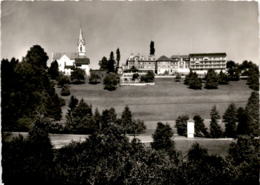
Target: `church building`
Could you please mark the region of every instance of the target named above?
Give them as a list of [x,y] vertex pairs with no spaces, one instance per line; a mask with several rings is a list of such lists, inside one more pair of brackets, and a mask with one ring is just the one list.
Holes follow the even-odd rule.
[[90,74],[90,69],[89,64],[90,66],[90,60],[86,55],[86,44],[85,40],[83,36],[82,30],[80,28],[79,38],[77,46],[77,52],[67,53],[54,53],[53,56],[52,61],[56,61],[55,60],[58,62],[59,70],[59,71],[64,73],[66,75],[70,76],[73,69],[74,68],[76,67],[84,70],[86,75],[89,76]]

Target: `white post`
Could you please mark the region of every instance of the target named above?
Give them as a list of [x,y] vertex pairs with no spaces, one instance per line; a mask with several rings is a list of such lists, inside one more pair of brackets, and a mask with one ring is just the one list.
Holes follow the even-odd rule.
[[194,129],[195,131],[194,126],[194,122],[192,121],[188,121],[187,126],[187,137],[190,138],[194,138]]

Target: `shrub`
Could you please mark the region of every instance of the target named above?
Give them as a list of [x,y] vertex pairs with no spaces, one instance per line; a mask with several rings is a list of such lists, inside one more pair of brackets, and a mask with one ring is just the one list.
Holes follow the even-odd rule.
[[111,91],[115,90],[117,87],[119,83],[119,78],[117,74],[113,73],[108,73],[104,79],[103,81],[104,87],[104,89]]
[[186,115],[181,115],[183,116],[180,116],[177,118],[175,128],[176,126],[178,135],[183,136],[187,136],[187,122],[189,119],[190,118]]
[[89,79],[89,84],[97,84],[101,82],[101,78],[97,73],[93,73],[92,71],[90,78]]
[[63,86],[62,90],[61,91],[61,96],[69,96],[70,94],[70,90],[68,86]]

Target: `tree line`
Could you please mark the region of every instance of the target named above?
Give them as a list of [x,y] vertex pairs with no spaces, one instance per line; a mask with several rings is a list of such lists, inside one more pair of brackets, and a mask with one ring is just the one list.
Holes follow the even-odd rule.
[[106,122],[107,126],[103,129],[93,133],[84,142],[80,143],[73,142],[70,144],[59,149],[54,149],[51,144],[44,119],[39,118],[35,123],[27,138],[20,136],[10,141],[3,140],[2,160],[3,174],[3,182],[6,184],[15,184],[19,183],[30,184],[74,184],[99,185],[106,184],[161,185],[166,184],[177,185],[181,185],[185,184],[190,185],[215,185],[219,184],[230,185],[258,184],[259,157],[257,154],[259,147],[259,140],[247,135],[239,136],[236,141],[231,144],[227,156],[223,157],[216,155],[210,155],[207,150],[196,143],[189,149],[188,153],[182,153],[176,150],[173,138],[173,131],[168,124],[158,123],[156,130],[153,135],[153,141],[150,148],[146,146],[137,139],[130,140],[125,136],[125,132],[118,124],[110,122]]
[[[203,81],[204,83],[204,88],[209,89],[217,89],[219,84],[220,85],[226,85],[231,81],[236,81],[240,80],[240,76],[246,76],[247,78],[247,85],[253,90],[258,91],[259,89],[259,70],[257,65],[251,62],[245,61],[241,64],[238,64],[233,61],[228,61],[227,64],[227,73],[222,72],[221,70],[219,74],[217,74],[213,69],[209,69],[207,73],[204,78],[200,78],[197,74],[196,72],[190,71],[190,73],[189,74],[185,76],[184,84],[186,84],[189,88],[194,89],[202,89],[203,85]],[[180,77],[178,74],[176,77],[176,81],[180,81]]]
[[[259,94],[257,91],[253,91],[250,96],[246,105],[245,108],[241,107],[237,108],[233,102],[227,108],[225,112],[222,117],[222,121],[225,125],[224,130],[220,127],[221,116],[217,110],[216,106],[213,106],[210,113],[210,121],[209,130],[205,127],[204,120],[200,115],[195,115],[193,118],[195,126],[195,137],[210,137],[214,138],[227,137],[235,138],[241,135],[247,135],[258,136],[260,132],[259,127]],[[187,123],[189,119],[189,115],[181,115],[176,120],[176,126],[178,134],[182,136],[187,136]]]

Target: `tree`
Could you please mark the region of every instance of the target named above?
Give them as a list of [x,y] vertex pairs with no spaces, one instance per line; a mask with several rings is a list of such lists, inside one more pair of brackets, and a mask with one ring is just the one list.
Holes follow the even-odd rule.
[[205,83],[205,88],[210,89],[217,89],[218,87],[218,76],[216,72],[214,70],[210,69],[210,71],[209,69],[205,77],[206,82]]
[[183,136],[187,136],[187,122],[189,119],[190,118],[186,115],[181,115],[183,116],[178,116],[177,120],[176,118],[176,123],[175,128],[176,126],[177,130],[178,135]]
[[225,124],[225,136],[228,137],[234,137],[232,138],[236,137],[236,129],[237,131],[236,127],[237,117],[237,112],[235,104],[231,103],[233,104],[230,104],[223,116],[223,120]]
[[151,41],[150,44],[150,55],[154,55],[155,54],[154,41]]
[[78,105],[78,99],[76,97],[72,96],[70,98],[69,105],[68,105],[71,111],[72,110]]
[[222,137],[222,132],[221,128],[218,124],[218,120],[220,119],[220,116],[216,108],[216,106],[212,106],[214,107],[211,110],[210,115],[211,119],[210,124],[210,133],[211,137],[216,138]]
[[30,63],[33,67],[34,69],[39,70],[43,70],[47,69],[47,61],[49,58],[46,53],[42,47],[38,45],[33,45],[27,53],[26,57],[25,58],[25,62]]
[[93,72],[92,71],[89,79],[89,83],[92,84],[97,84],[101,82],[101,78],[97,73]]
[[132,77],[133,82],[134,81],[138,79],[139,79],[140,75],[138,73],[134,73]]
[[202,87],[202,81],[195,72],[193,74],[192,70],[188,75],[187,74],[184,81],[184,85],[185,84],[189,86],[189,88],[194,89],[201,89]]
[[248,69],[248,76],[247,83],[251,89],[256,90],[254,91],[259,91],[259,70],[257,66],[252,64],[252,67]]
[[177,72],[175,79],[176,82],[180,82],[181,80],[181,75],[178,73]]
[[60,74],[57,80],[58,82],[58,87],[62,87],[67,84],[70,84],[70,80],[69,77],[62,74]]
[[117,88],[119,81],[119,76],[118,78],[117,74],[113,73],[110,73],[106,75],[103,81],[104,87],[104,89],[111,91],[115,90]]
[[113,51],[111,51],[109,60],[108,61],[108,67],[107,65],[108,69],[108,72],[113,72],[111,73],[115,72],[115,63],[116,63],[114,58],[114,54]]
[[239,107],[237,111],[237,118],[238,122],[237,129],[237,135],[249,135],[250,131],[249,124],[250,126],[249,120],[249,116],[247,112],[246,112],[244,108],[240,107]]
[[75,84],[80,84],[85,83],[85,71],[82,69],[78,68],[74,68],[72,72],[71,73],[71,82]]
[[61,90],[61,96],[69,96],[70,95],[70,91],[69,86],[63,86]]
[[258,92],[254,91],[255,92],[252,92],[248,100],[247,104],[245,108],[246,113],[248,116],[248,134],[251,135],[251,134],[257,136],[259,133],[259,96]]
[[105,56],[100,60],[102,61],[99,61],[100,70],[103,70],[108,71],[108,61],[106,57]]
[[125,132],[126,133],[129,127],[130,128],[132,126],[132,122],[133,122],[132,118],[132,114],[128,106],[127,105],[124,109],[123,113],[122,111],[121,120],[121,125],[122,125]]
[[156,150],[161,150],[169,152],[171,152],[175,151],[175,144],[173,140],[172,142],[173,132],[171,128],[168,124],[164,124],[160,122],[158,122],[157,125],[157,127],[153,135],[153,142],[151,144],[152,148]]
[[228,84],[228,77],[225,73],[224,74],[221,70],[218,77],[218,82],[220,85],[224,85]]
[[148,71],[146,75],[141,76],[141,81],[147,83],[153,82],[154,80],[154,75],[153,71]]
[[114,123],[116,123],[117,119],[117,115],[114,108],[109,108],[111,109],[107,109],[102,112],[101,119],[101,125],[102,129],[104,129],[108,127],[110,127],[108,126]]
[[195,115],[193,118],[195,126],[195,136],[198,137],[208,137],[209,134],[206,127],[205,126],[204,121],[199,115]]
[[55,79],[56,80],[59,76],[58,62],[56,60],[52,62],[50,67],[48,71],[49,75],[50,75],[51,79]]
[[121,55],[120,57],[120,52],[119,48],[117,48],[116,53],[116,62],[117,60],[116,70],[118,70],[119,66],[120,59]]
[[238,81],[240,76],[240,74],[239,65],[237,64],[233,61],[228,61],[226,65],[228,66],[226,66],[227,68],[228,76],[229,80],[234,81]]

